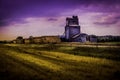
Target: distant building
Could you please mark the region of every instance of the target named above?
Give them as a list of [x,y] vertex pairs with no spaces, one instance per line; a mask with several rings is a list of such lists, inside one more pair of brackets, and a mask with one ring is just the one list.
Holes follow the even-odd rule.
[[16,44],[16,40],[11,41],[15,44]]
[[[57,36],[44,36],[40,37],[33,37],[32,42],[33,43],[37,44],[40,43],[57,43],[61,42],[60,38]],[[30,40],[32,39],[28,39]],[[31,41],[29,41],[29,42],[30,42]]]
[[29,38],[25,38],[24,41],[25,44],[30,44],[30,39]]
[[29,36],[31,37],[23,39],[22,37],[15,38],[17,39],[12,41],[14,42],[13,43],[21,44],[25,43],[26,44],[34,44],[47,43],[60,43],[61,41],[59,37],[60,36],[47,36],[35,37]]
[[60,43],[61,41],[59,36],[42,36],[42,42],[45,43]]

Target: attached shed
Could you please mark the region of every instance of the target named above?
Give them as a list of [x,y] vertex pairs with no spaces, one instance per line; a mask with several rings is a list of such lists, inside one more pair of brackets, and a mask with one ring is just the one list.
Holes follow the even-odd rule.
[[92,42],[97,42],[97,36],[93,35],[89,35],[89,41]]
[[88,35],[84,33],[83,33],[73,36],[73,41],[76,42],[87,42],[88,40],[87,39]]

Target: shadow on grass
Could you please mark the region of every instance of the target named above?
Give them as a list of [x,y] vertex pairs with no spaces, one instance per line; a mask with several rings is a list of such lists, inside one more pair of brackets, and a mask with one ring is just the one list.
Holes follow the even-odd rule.
[[93,57],[104,58],[114,60],[120,61],[120,49],[118,48],[100,48],[86,47],[76,47],[76,48],[69,52],[69,53],[73,54],[70,52],[74,52],[72,53],[76,55],[88,56]]
[[[60,46],[55,44],[47,44],[47,45],[40,47],[35,46],[37,47],[23,47],[19,46],[21,47],[11,46],[6,46],[4,45],[6,49],[8,49],[9,51],[9,49],[19,52],[27,53],[28,51],[26,50],[32,49],[42,51],[46,51],[59,52],[71,54],[75,55],[84,56],[92,57],[103,58],[113,60],[120,61],[120,49],[119,48],[109,47],[105,48],[91,47],[75,47],[68,50],[67,48],[66,50],[67,46],[61,49],[61,47],[62,47],[64,46]],[[3,49],[3,46],[2,47]]]
[[0,57],[0,61],[1,60],[0,64],[2,64],[2,66],[0,66],[0,80],[62,80],[60,79],[65,80],[73,80],[73,79],[75,80],[74,76],[73,78],[67,74],[66,73],[64,74],[58,71],[56,72],[47,68],[46,68],[42,66],[35,65],[34,63],[31,63],[27,61],[22,61],[21,59],[21,61],[15,58],[15,57],[13,58],[10,56],[2,54]]
[[69,49],[65,49],[68,47],[65,47],[61,49],[60,48],[64,46],[52,46],[52,49],[51,46],[45,46],[47,47],[37,48],[39,49],[35,48],[33,49],[40,50],[50,51],[61,52],[75,55],[86,56],[91,57],[104,58],[113,60],[120,61],[120,49],[119,48],[109,47],[105,48],[91,47],[75,47],[68,50]]

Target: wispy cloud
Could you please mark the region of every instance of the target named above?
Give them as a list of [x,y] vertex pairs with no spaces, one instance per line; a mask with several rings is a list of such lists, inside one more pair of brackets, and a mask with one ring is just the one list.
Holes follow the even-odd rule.
[[48,21],[57,21],[59,19],[53,18],[49,18]]
[[120,14],[118,13],[111,13],[113,14],[109,13],[111,14],[102,15],[96,18],[96,22],[95,20],[94,24],[101,25],[112,25],[117,24],[120,20]]

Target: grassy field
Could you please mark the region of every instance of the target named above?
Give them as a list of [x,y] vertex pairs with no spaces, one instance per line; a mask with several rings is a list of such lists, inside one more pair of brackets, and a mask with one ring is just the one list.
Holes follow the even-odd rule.
[[77,45],[65,43],[63,44],[0,44],[0,80],[120,80],[120,50],[119,46],[117,47],[112,47],[111,48],[112,44],[110,44],[110,47],[100,47],[95,45],[95,47],[90,47],[94,45],[93,44],[90,46],[79,46],[82,44]]

